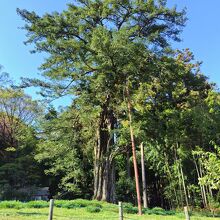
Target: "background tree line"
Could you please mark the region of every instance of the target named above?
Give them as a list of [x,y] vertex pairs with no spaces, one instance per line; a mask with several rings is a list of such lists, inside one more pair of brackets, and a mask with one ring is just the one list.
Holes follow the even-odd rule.
[[[142,190],[140,177],[141,170],[140,157],[140,145],[144,144],[147,187],[147,200],[149,206],[159,206],[167,208],[174,208],[190,205],[196,207],[210,207],[220,202],[219,193],[220,186],[219,145],[219,94],[215,87],[200,70],[201,63],[195,61],[189,49],[178,51],[172,49],[172,41],[179,41],[179,35],[186,22],[185,12],[168,7],[165,0],[153,0],[143,1],[127,0],[118,2],[114,0],[78,0],[71,3],[66,11],[39,16],[34,12],[18,9],[18,13],[26,22],[25,28],[28,34],[27,42],[35,46],[32,52],[46,52],[48,56],[40,67],[44,80],[23,78],[21,87],[5,86],[3,73],[1,79],[1,122],[0,170],[2,189],[1,196],[7,195],[7,187],[15,189],[36,185],[50,185],[51,194],[64,198],[91,198],[113,202],[119,200],[137,203],[138,189]],[[41,89],[40,94],[47,99],[52,99],[66,95],[72,97],[72,104],[60,111],[50,106],[45,113],[38,111],[39,105],[24,93],[22,89],[30,86],[35,86]]]

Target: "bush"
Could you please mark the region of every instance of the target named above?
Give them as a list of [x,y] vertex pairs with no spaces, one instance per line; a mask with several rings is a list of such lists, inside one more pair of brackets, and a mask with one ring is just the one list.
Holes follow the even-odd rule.
[[159,207],[156,207],[152,208],[151,212],[152,210],[152,214],[159,215],[166,215],[166,212],[163,208]]
[[152,211],[158,212],[157,211],[161,212],[165,211],[163,208],[159,207],[155,207],[151,209],[153,210]]
[[119,177],[117,182],[116,183],[116,190],[117,198],[119,201],[130,202],[134,202],[135,193],[134,195],[135,189],[135,181],[133,179],[129,178],[127,178],[127,172],[123,170],[119,172]]
[[45,201],[31,201],[27,203],[26,202],[25,207],[32,208],[45,208],[49,207],[49,203]]
[[86,208],[86,212],[87,211],[91,213],[97,213],[101,211],[102,209],[101,208],[96,206],[97,207],[93,206],[87,206]]
[[166,213],[166,215],[176,215],[176,211],[172,210],[165,211]]
[[78,199],[71,201],[75,203],[74,204],[78,207],[82,207],[93,206],[102,208],[102,204],[101,206],[100,202],[92,200],[90,201],[91,200]]
[[[110,206],[112,204],[109,204],[102,202],[85,200],[81,199],[76,199],[78,200],[55,200],[54,206],[60,208],[65,208],[69,209],[74,208],[81,208],[88,207],[88,206],[102,209],[102,204],[106,206]],[[45,208],[49,207],[49,202],[43,201],[30,201],[26,203],[25,203],[18,201],[4,201],[0,202],[0,208],[13,208],[17,209],[24,208]],[[115,205],[114,206],[115,208]]]
[[73,208],[78,208],[82,206],[79,205],[74,203],[74,201],[65,200],[67,201],[63,200],[60,200],[56,201],[55,199],[55,207],[64,208],[70,209]]
[[69,208],[67,209],[76,208],[81,208],[89,206],[97,207],[102,208],[102,206],[99,202],[86,200],[81,199],[77,199],[75,200],[55,200],[55,207],[64,208]]
[[175,215],[176,213],[175,211],[171,210],[167,211],[160,207],[155,207],[151,209],[145,208],[144,210],[143,208],[143,213],[145,214],[152,215],[150,214],[159,215]]
[[124,213],[131,214],[137,214],[138,212],[138,208],[137,207],[133,207],[133,205],[129,203],[124,203],[123,205],[123,209]]
[[151,209],[147,208],[143,208],[142,210],[143,214],[151,214]]
[[4,209],[5,208],[10,208],[19,209],[24,207],[24,204],[22,202],[16,201],[3,201],[1,202],[0,203],[0,208]]

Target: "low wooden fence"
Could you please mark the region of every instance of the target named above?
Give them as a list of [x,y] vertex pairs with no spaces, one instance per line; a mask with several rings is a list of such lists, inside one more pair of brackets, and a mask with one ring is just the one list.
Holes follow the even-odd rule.
[[[119,202],[118,205],[119,212],[118,212],[119,214],[118,219],[121,220],[131,220],[131,219],[124,216],[123,210],[123,206],[122,202]],[[50,201],[49,211],[49,215],[48,220],[53,220],[53,213],[54,205],[54,201],[52,198]],[[185,218],[186,220],[190,220],[190,216],[188,211],[188,207],[184,207]],[[89,219],[91,219],[90,217]]]

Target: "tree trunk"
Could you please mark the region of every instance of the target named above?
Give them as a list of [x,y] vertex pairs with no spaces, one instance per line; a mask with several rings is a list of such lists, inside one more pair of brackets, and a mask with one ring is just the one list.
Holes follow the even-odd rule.
[[127,84],[126,91],[127,95],[127,99],[128,113],[130,128],[130,133],[132,149],[133,161],[135,177],[136,189],[137,196],[138,208],[138,214],[141,215],[142,215],[141,200],[140,192],[139,179],[138,170],[136,154],[136,149],[134,137],[132,123],[132,119],[131,110],[132,108],[131,103],[129,89]]
[[184,190],[185,200],[187,207],[189,207],[188,196],[187,192],[186,187],[184,176],[182,166],[180,163],[180,169],[182,180],[183,188]]
[[102,111],[100,116],[100,120],[99,127],[97,133],[97,144],[95,148],[94,176],[94,194],[93,198],[97,200],[101,200],[109,202],[115,202],[115,166],[114,159],[112,155],[112,147],[114,143],[114,138],[112,133],[111,133],[114,128],[115,120],[113,113],[108,107],[109,97],[106,102],[103,106]]
[[[166,166],[168,177],[167,175],[168,179],[170,185],[171,184],[173,179],[170,169],[169,162],[168,161],[168,157],[166,153],[167,152],[164,152],[164,156],[165,168]],[[176,203],[178,206],[179,203],[176,189],[177,188],[173,187],[173,191],[175,196]],[[173,200],[172,203],[173,205]]]
[[[203,205],[206,209],[207,206],[207,203],[206,196],[203,189],[201,185],[199,183],[200,187],[201,194]],[[196,169],[198,179],[201,177],[200,174],[196,160],[194,156],[193,155],[194,162]]]
[[178,203],[177,206],[179,208],[181,202],[181,207],[183,207],[183,200],[182,189],[181,176],[179,166],[180,165],[179,162],[177,154],[177,150],[179,145],[177,141],[176,146],[174,149],[175,161],[176,169],[177,167],[178,177],[179,190],[179,194],[180,200],[179,199],[178,197]]
[[143,141],[141,144],[141,162],[142,172],[142,176],[143,192],[143,204],[144,208],[148,208],[147,198],[147,194],[146,181],[145,165],[144,156],[144,150]]
[[[203,193],[206,206],[205,206],[207,209],[208,205],[208,200],[205,187],[206,186],[202,185],[202,189]],[[203,176],[202,167],[200,162],[199,161],[199,166],[200,176],[202,179]]]
[[[176,163],[178,174],[179,187],[180,195],[180,199],[181,207],[185,206],[183,204],[182,186],[181,180],[181,176],[180,172],[181,174],[179,167],[180,167],[179,162],[176,156],[176,160],[175,158],[176,162]],[[180,203],[179,205],[178,203],[178,209],[179,207]]]
[[130,161],[130,153],[129,148],[127,145],[126,159],[126,164],[127,176],[129,180],[131,178],[131,174]]
[[212,200],[213,198],[213,193],[211,188],[209,184],[208,186],[210,197]]

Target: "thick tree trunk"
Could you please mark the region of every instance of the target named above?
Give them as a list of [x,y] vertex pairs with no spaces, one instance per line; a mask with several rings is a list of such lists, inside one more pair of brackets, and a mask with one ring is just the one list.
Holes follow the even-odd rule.
[[97,134],[97,145],[95,146],[95,150],[94,155],[95,153],[94,172],[94,194],[93,198],[99,200],[110,202],[115,202],[115,168],[114,159],[112,155],[112,147],[114,142],[114,138],[112,133],[111,133],[114,128],[115,121],[114,116],[112,111],[108,109],[108,99],[106,103],[103,107],[102,114],[101,112],[99,126]]

